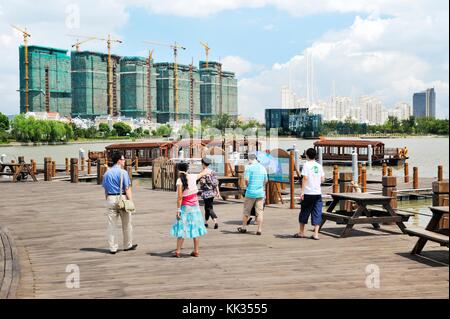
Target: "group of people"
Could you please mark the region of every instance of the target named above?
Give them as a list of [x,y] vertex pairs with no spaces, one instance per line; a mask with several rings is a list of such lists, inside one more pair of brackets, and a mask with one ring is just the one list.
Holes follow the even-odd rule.
[[[177,210],[174,222],[169,233],[177,239],[174,257],[181,258],[181,250],[185,239],[193,239],[194,249],[190,256],[199,257],[200,237],[206,235],[210,218],[214,224],[213,229],[219,229],[218,218],[214,210],[214,199],[220,196],[219,183],[215,172],[209,168],[211,161],[207,156],[202,161],[202,171],[198,174],[189,173],[189,164],[185,162],[179,163],[177,167],[179,174],[176,184],[177,188]],[[118,249],[117,234],[118,222],[120,217],[122,224],[124,251],[136,250],[138,244],[133,244],[131,213],[124,209],[120,209],[118,203],[120,198],[124,197],[131,201],[133,200],[130,178],[124,169],[125,157],[119,151],[112,155],[114,166],[106,172],[103,178],[107,207],[108,229],[108,241],[110,254],[115,254]],[[324,181],[325,177],[322,166],[316,162],[316,151],[312,147],[306,151],[307,162],[302,167],[301,209],[299,215],[299,231],[294,234],[293,238],[305,238],[305,227],[311,215],[311,223],[314,227],[314,232],[311,238],[319,241],[319,229],[322,219],[322,206],[323,208],[321,185]],[[268,180],[268,175],[266,169],[258,160],[257,155],[253,153],[248,156],[249,164],[245,169],[244,176],[246,187],[245,198],[243,210],[242,225],[237,228],[237,232],[246,233],[251,219],[250,215],[255,215],[255,223],[257,227],[256,235],[262,235],[262,229],[264,218],[265,191]],[[198,197],[199,193],[204,203],[205,217],[201,213]]]

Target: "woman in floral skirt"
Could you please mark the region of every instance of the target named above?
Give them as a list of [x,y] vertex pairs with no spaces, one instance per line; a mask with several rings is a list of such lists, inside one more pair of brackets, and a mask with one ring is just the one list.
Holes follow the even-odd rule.
[[206,235],[207,231],[204,225],[204,219],[201,212],[197,195],[198,191],[197,182],[205,173],[195,174],[188,174],[189,164],[187,163],[179,163],[177,166],[179,173],[179,177],[176,184],[178,196],[176,221],[171,228],[171,235],[177,238],[177,246],[173,257],[181,257],[181,251],[185,238],[192,238],[194,242],[194,250],[190,256],[199,257],[199,237]]

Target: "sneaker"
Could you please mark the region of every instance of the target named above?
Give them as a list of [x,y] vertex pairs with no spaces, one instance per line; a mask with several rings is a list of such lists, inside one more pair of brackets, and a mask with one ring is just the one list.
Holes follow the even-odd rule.
[[132,245],[131,247],[124,249],[124,251],[128,251],[135,250],[136,249],[138,245],[136,244]]

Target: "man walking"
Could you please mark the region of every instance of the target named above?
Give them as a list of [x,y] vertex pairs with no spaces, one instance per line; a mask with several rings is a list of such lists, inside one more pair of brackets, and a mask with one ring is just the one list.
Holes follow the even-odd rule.
[[249,164],[246,168],[244,173],[246,186],[247,186],[245,196],[244,209],[242,222],[242,226],[237,228],[240,233],[246,233],[247,222],[253,208],[255,208],[258,227],[256,235],[261,235],[262,231],[264,206],[265,192],[265,187],[268,180],[267,171],[257,160],[256,154],[249,154]]
[[295,238],[305,238],[304,230],[305,226],[308,222],[309,217],[311,214],[311,223],[314,227],[314,233],[311,237],[312,239],[319,240],[319,230],[322,219],[322,206],[323,208],[322,196],[321,183],[323,183],[325,179],[323,168],[320,164],[315,161],[316,153],[315,149],[311,148],[306,151],[307,161],[304,165],[302,170],[301,209],[299,216],[299,232],[294,235]]
[[131,215],[128,211],[120,210],[118,207],[119,197],[125,195],[128,200],[132,200],[131,182],[128,173],[123,169],[125,164],[125,159],[122,153],[116,152],[112,155],[112,159],[114,166],[106,172],[103,178],[103,186],[105,190],[106,203],[107,207],[108,229],[108,240],[110,253],[115,254],[118,249],[117,231],[119,216],[123,224],[122,226],[124,251],[135,250],[138,245],[132,243],[132,232]]

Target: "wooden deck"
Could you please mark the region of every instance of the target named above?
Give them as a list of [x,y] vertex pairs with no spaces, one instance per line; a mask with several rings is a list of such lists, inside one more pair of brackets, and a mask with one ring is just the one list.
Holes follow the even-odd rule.
[[[248,234],[237,234],[236,228],[240,222],[242,207],[241,201],[231,200],[217,204],[215,208],[220,220],[219,230],[208,229],[209,233],[201,239],[200,258],[189,257],[193,241],[186,241],[182,259],[170,258],[176,242],[168,234],[175,215],[175,193],[150,190],[142,187],[135,189],[137,212],[134,218],[135,242],[140,245],[136,251],[108,255],[106,240],[106,219],[104,215],[103,188],[91,183],[71,184],[65,181],[31,183],[0,183],[1,204],[0,215],[0,226],[7,229],[19,261],[20,276],[17,289],[7,297],[28,298],[449,298],[449,250],[434,243],[428,243],[421,258],[409,254],[417,239],[403,234],[394,226],[383,226],[381,231],[374,230],[369,226],[356,226],[350,238],[336,238],[343,226],[327,222],[320,241],[289,238],[296,231],[298,212],[279,207],[266,207],[263,236],[254,236],[255,226],[251,226]],[[66,266],[77,264],[80,270],[80,289],[66,288]],[[380,268],[380,288],[366,288],[366,267],[373,264]],[[5,252],[0,244],[0,279],[5,277]]]

